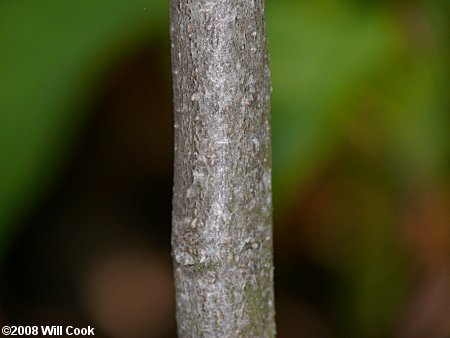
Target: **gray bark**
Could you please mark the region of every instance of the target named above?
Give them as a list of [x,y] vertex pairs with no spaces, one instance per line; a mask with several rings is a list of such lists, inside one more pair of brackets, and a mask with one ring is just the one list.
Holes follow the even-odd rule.
[[170,0],[173,86],[175,117],[175,147],[172,246],[176,291],[178,332],[180,337],[275,337],[273,281],[270,110],[270,78],[266,40],[263,0]]

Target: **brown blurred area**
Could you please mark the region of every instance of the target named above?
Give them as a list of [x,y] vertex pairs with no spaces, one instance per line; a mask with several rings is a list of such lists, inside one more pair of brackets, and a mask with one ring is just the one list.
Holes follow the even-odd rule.
[[150,44],[150,48],[132,51],[115,65],[92,106],[89,120],[80,139],[78,148],[71,155],[59,182],[22,221],[21,231],[2,271],[2,306],[6,314],[2,322],[26,325],[38,324],[43,325],[93,325],[97,329],[96,336],[113,337],[175,337],[174,295],[170,256],[170,228],[172,177],[172,131],[171,92],[167,70],[159,67],[161,62],[158,58],[165,57],[165,47]]

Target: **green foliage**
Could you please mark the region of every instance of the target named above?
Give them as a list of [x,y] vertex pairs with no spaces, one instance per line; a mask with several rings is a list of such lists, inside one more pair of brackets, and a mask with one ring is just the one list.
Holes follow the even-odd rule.
[[[414,41],[415,36],[408,36],[407,27],[403,27],[391,5],[386,6],[348,1],[305,1],[299,2],[286,1],[282,2],[268,2],[268,32],[273,86],[274,90],[272,100],[275,189],[276,195],[285,196],[295,183],[301,185],[323,162],[329,153],[339,145],[339,134],[347,123],[356,117],[355,106],[371,99],[370,95],[379,95],[382,99],[381,106],[373,113],[379,124],[380,140],[386,151],[391,152],[389,160],[411,174],[422,172],[433,175],[444,170],[446,154],[446,126],[444,113],[445,82],[444,51],[440,49],[439,41],[426,41],[434,37],[417,37],[425,41]],[[429,44],[419,51],[415,50],[417,44]],[[431,22],[418,23],[431,26]],[[423,27],[425,31],[436,27]],[[420,17],[416,20],[427,20]]]
[[[427,8],[414,4],[403,10],[399,4],[368,2],[335,1],[268,2],[268,31],[273,91],[272,100],[275,214],[291,209],[298,192],[326,167],[331,159],[345,163],[347,178],[355,180],[358,175],[363,175],[370,184],[359,182],[356,188],[348,187],[340,192],[338,199],[353,201],[354,205],[340,211],[350,213],[331,223],[335,229],[341,228],[343,242],[334,250],[335,261],[343,251],[344,261],[339,263],[324,260],[325,264],[332,264],[343,281],[341,298],[335,306],[343,336],[364,337],[384,337],[393,326],[400,306],[404,301],[408,283],[406,253],[400,238],[396,207],[400,202],[398,196],[415,187],[444,183],[448,161],[448,120],[446,114],[445,84],[448,74],[441,33],[444,26],[438,3],[429,3]],[[380,175],[369,169],[353,169],[347,159],[333,159],[350,144],[353,149],[388,174]],[[324,208],[322,213],[331,213]]]
[[93,95],[96,84],[111,62],[127,49],[132,48],[141,40],[162,32],[166,33],[168,19],[167,6],[164,2],[148,0],[112,1],[108,0],[90,1],[67,1],[44,0],[40,1],[0,1],[0,146],[0,249],[8,242],[10,227],[36,196],[38,190],[41,194],[57,178],[63,157],[76,135],[77,126],[82,120],[85,113],[85,106]]

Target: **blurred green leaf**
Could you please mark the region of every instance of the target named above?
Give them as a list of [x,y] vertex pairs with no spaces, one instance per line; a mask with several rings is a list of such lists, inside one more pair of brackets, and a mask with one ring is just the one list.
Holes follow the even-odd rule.
[[45,190],[56,177],[65,151],[74,141],[76,127],[83,119],[83,105],[87,104],[99,79],[108,66],[123,50],[149,38],[161,30],[168,35],[168,14],[166,1],[152,0],[107,0],[85,1],[68,0],[14,1],[0,1],[0,194],[0,250],[7,243],[13,221],[17,219],[35,197],[44,195]]
[[349,110],[344,107],[354,103],[354,94],[364,84],[380,71],[390,56],[390,26],[380,9],[341,1],[303,2],[268,2],[268,35],[271,54],[271,70],[274,90],[272,100],[274,163],[275,196],[285,196],[292,186],[297,186],[317,168],[336,143],[337,132],[348,119]]
[[[274,212],[279,215],[296,202],[303,183],[312,181],[336,154],[341,154],[349,137],[349,125],[358,130],[354,145],[365,150],[357,156],[367,156],[388,173],[385,178],[392,182],[380,182],[375,186],[384,187],[383,198],[355,199],[353,208],[348,209],[348,219],[357,219],[351,231],[345,234],[344,249],[349,251],[345,267],[341,266],[343,298],[338,302],[341,308],[337,311],[343,336],[368,337],[383,337],[393,326],[406,289],[407,274],[404,249],[401,244],[396,211],[384,201],[394,204],[397,197],[391,196],[418,184],[428,185],[445,177],[448,169],[448,126],[446,88],[448,73],[445,58],[444,41],[439,41],[445,20],[439,17],[439,2],[428,3],[428,8],[415,3],[401,6],[376,2],[334,1],[308,1],[295,1],[267,2],[267,21],[273,90],[272,101],[274,172]],[[372,172],[366,170],[360,175],[375,179]],[[355,198],[343,190],[341,199]],[[364,149],[362,138],[371,145]],[[368,215],[360,214],[367,209]],[[390,184],[396,189],[387,188]]]
[[[380,129],[387,135],[379,135],[377,141],[385,146],[384,151],[397,158],[392,163],[408,171],[424,171],[428,175],[434,171],[445,170],[447,143],[445,136],[448,130],[444,114],[445,106],[443,89],[446,77],[443,59],[444,51],[437,51],[433,48],[426,48],[420,53],[407,50],[409,42],[400,18],[391,7],[379,3],[342,1],[296,1],[268,2],[267,19],[273,88],[272,103],[274,161],[274,200],[276,209],[282,211],[286,204],[287,196],[315,172],[339,145],[343,127],[355,117],[355,107],[365,100],[371,92],[380,92],[381,98],[392,98],[382,110],[374,113],[380,115]],[[283,195],[283,201],[277,198]]]

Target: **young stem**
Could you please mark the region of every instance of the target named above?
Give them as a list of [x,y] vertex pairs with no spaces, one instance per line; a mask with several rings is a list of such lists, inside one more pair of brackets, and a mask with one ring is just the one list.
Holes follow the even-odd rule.
[[170,0],[173,87],[175,116],[175,146],[172,247],[176,288],[178,332],[180,337],[275,337],[274,312],[271,179],[270,90],[271,92],[264,14],[263,0]]

